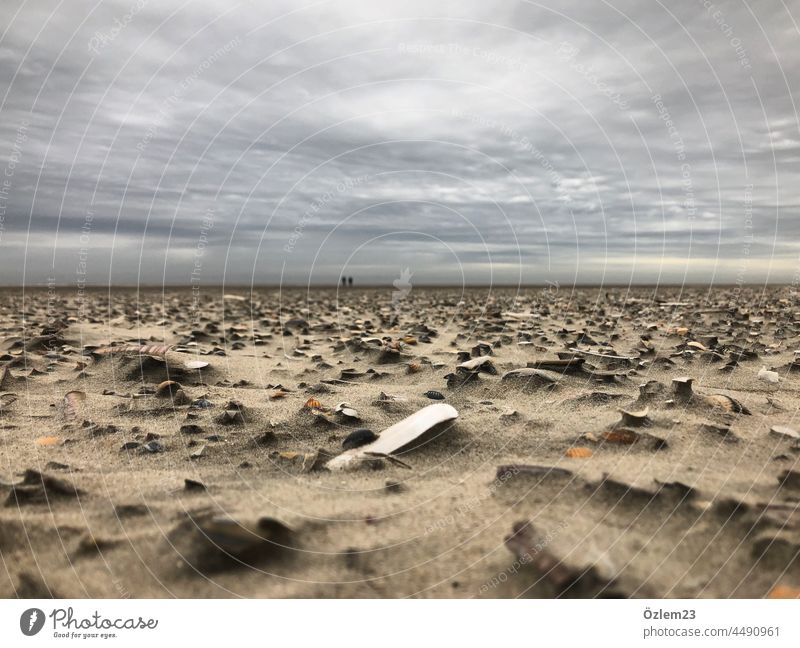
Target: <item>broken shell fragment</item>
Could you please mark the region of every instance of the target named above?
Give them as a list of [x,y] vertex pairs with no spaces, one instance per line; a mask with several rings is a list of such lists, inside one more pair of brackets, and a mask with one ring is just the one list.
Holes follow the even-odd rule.
[[486,373],[492,375],[497,375],[497,370],[492,361],[491,356],[485,355],[461,363],[457,365],[457,369],[478,373]]
[[762,367],[757,374],[758,379],[765,382],[772,384],[780,384],[780,378],[779,374],[775,371],[769,370],[765,367]]
[[441,403],[427,406],[383,431],[375,441],[366,445],[346,451],[327,463],[327,468],[331,470],[348,470],[356,468],[363,464],[371,456],[381,456],[391,455],[411,443],[435,426],[458,418],[458,411],[450,405]]
[[771,427],[770,432],[774,436],[783,438],[796,439],[800,439],[800,432],[788,426],[776,425]]
[[587,458],[592,457],[593,453],[591,449],[584,447],[571,447],[565,451],[565,456],[569,458]]
[[348,418],[356,419],[360,418],[358,411],[352,408],[350,404],[346,402],[338,403],[334,409],[335,413],[336,413]]
[[155,395],[160,398],[174,397],[179,391],[182,391],[182,386],[177,381],[167,380],[160,383],[156,388]]
[[622,409],[619,410],[622,416],[620,425],[624,427],[639,427],[651,425],[652,421],[648,417],[648,408],[638,411],[630,411]]

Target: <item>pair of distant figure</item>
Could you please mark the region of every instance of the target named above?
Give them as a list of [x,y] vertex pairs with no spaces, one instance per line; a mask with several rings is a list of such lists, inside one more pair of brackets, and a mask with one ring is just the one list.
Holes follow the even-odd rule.
[[346,277],[342,276],[341,279],[341,283],[343,287],[345,287],[349,285],[351,288],[353,285],[353,277]]

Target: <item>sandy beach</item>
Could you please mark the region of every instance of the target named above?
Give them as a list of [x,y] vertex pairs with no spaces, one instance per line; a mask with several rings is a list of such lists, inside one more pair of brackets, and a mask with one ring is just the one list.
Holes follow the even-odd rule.
[[[451,288],[383,288],[250,290],[93,290],[80,302],[74,291],[4,290],[0,298],[0,597],[756,597],[794,595],[800,587],[800,491],[798,399],[800,364],[794,364],[800,326],[796,300],[789,288]],[[332,470],[327,464],[347,447],[356,448],[424,407],[452,405],[459,417],[434,426],[388,457],[365,454],[348,470]]]

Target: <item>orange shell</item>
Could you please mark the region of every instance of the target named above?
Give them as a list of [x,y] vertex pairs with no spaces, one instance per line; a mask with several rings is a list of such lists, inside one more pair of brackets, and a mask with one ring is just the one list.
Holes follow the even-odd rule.
[[34,443],[39,446],[50,446],[57,445],[61,442],[61,438],[53,436],[45,436],[35,439]]
[[589,448],[583,447],[573,447],[566,450],[565,456],[569,458],[588,458],[592,456],[593,452]]
[[321,403],[319,401],[312,397],[307,400],[304,406],[305,408],[312,409],[321,409],[322,407]]
[[800,589],[795,588],[785,585],[776,585],[770,592],[767,597],[770,599],[800,599]]

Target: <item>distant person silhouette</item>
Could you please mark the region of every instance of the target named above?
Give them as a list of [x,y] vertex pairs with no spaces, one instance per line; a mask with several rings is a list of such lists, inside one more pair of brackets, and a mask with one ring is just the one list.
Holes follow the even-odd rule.
[[348,278],[348,283],[351,288],[353,285],[353,278],[352,276]]
[[347,280],[346,277],[342,276],[341,279],[341,283],[344,288],[347,284]]

